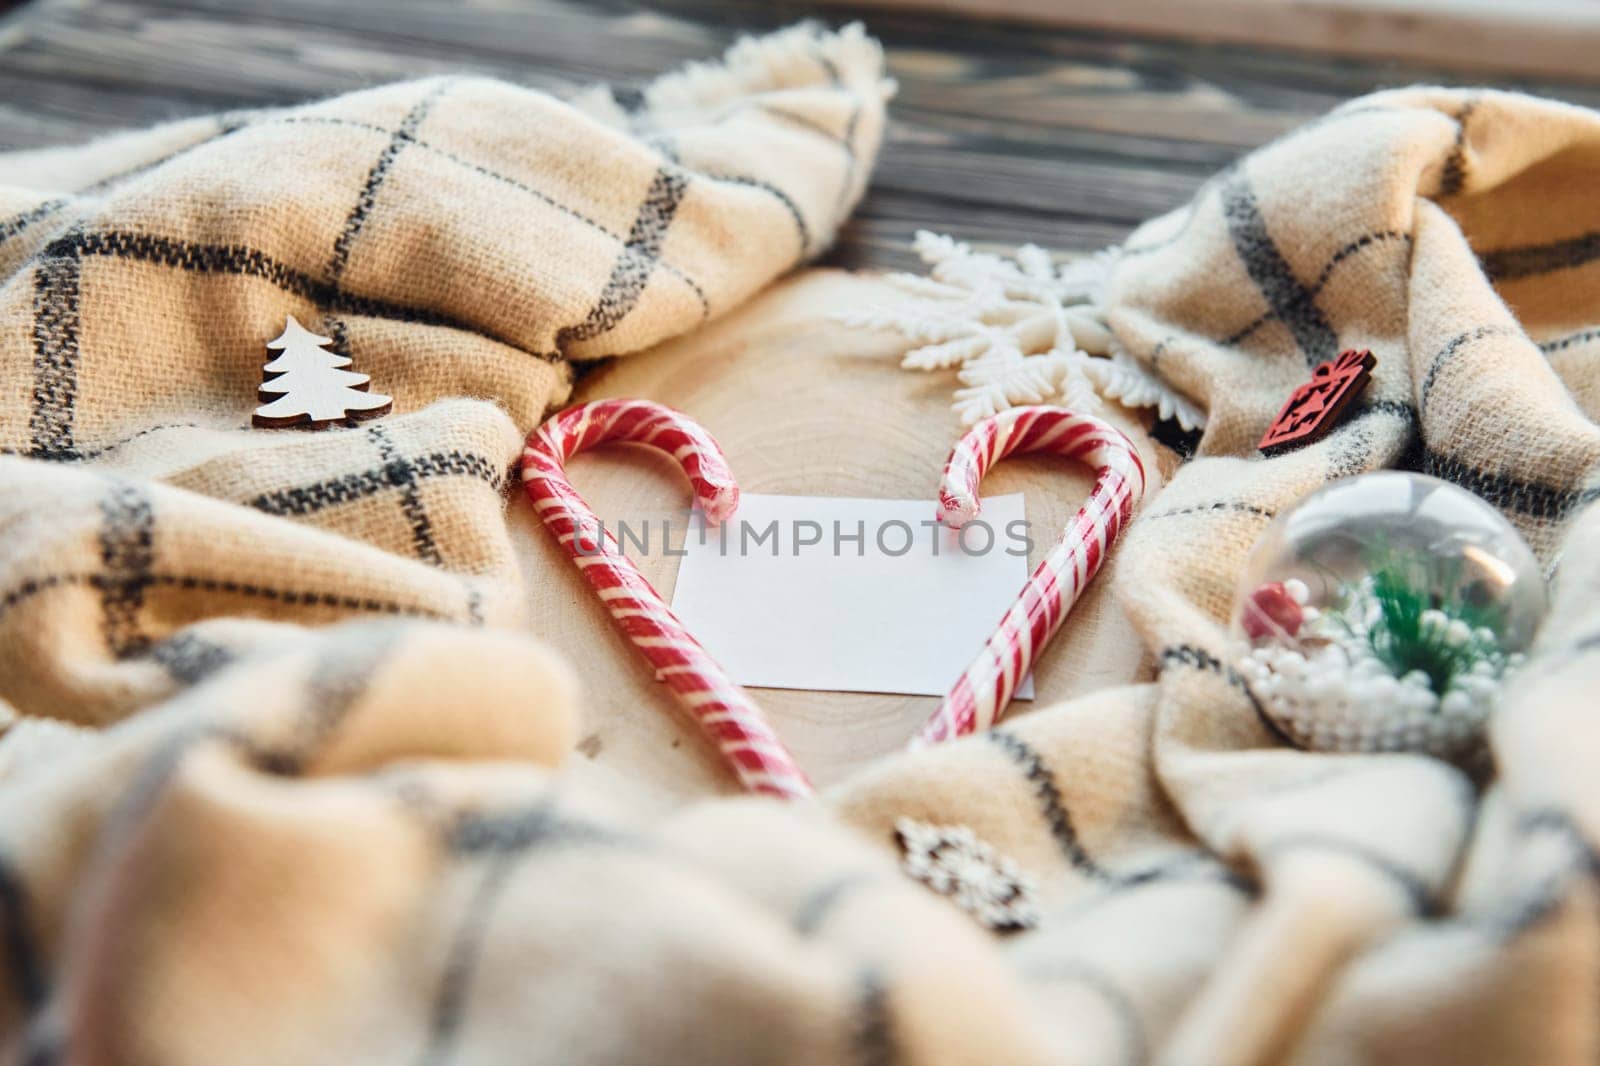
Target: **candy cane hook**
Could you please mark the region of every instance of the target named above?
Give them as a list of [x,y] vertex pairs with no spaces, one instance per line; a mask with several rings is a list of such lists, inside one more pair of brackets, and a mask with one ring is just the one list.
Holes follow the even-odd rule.
[[683,415],[661,405],[639,400],[605,400],[571,407],[550,418],[528,438],[521,460],[523,483],[537,513],[605,603],[618,627],[637,647],[716,746],[748,790],[794,799],[814,794],[808,779],[759,709],[690,634],[636,567],[623,556],[619,545],[572,487],[565,474],[565,462],[581,450],[615,440],[651,445],[676,459],[693,485],[696,501],[713,523],[728,518],[738,505],[738,488],[719,448],[705,430]]
[[956,529],[979,514],[978,485],[990,466],[1007,455],[1048,450],[1097,468],[1097,481],[1086,503],[1067,524],[1062,540],[1037,567],[983,649],[910,744],[915,749],[990,727],[1004,710],[1038,654],[1059,629],[1067,613],[1102,564],[1123,523],[1127,521],[1145,491],[1145,470],[1130,440],[1117,429],[1098,419],[1047,405],[1012,408],[978,423],[956,444],[945,467],[939,498],[940,520]]

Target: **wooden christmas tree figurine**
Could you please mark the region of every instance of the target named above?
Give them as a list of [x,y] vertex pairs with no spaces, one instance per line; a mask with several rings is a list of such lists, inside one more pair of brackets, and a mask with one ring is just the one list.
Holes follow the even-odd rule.
[[368,391],[370,376],[340,368],[350,365],[349,357],[324,349],[333,340],[308,331],[290,315],[283,333],[266,346],[282,353],[265,365],[264,372],[273,376],[259,387],[260,394],[280,397],[254,411],[253,424],[259,427],[278,428],[303,424],[319,428],[347,419],[363,419],[383,415],[391,409],[392,397]]

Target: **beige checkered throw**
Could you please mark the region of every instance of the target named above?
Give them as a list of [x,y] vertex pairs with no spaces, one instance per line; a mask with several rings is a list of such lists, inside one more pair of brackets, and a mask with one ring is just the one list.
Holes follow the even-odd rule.
[[[863,184],[882,125],[880,63],[869,41],[800,31],[628,96],[546,97],[472,79],[395,87],[286,112],[187,123],[83,152],[0,158],[0,376],[7,450],[0,466],[0,691],[14,708],[0,742],[0,1049],[14,1062],[1262,1063],[1592,1061],[1600,1042],[1593,997],[1600,939],[1589,832],[1599,731],[1591,724],[1597,520],[1578,517],[1600,440],[1591,425],[1600,213],[1585,181],[1600,156],[1596,116],[1521,97],[1416,91],[1367,98],[1254,155],[1134,238],[1117,274],[1111,318],[1126,349],[1210,410],[1203,446],[1128,532],[1114,575],[1160,677],[1025,715],[979,738],[878,763],[815,806],[718,799],[638,825],[552,771],[575,737],[572,671],[512,629],[521,590],[502,519],[502,487],[520,432],[565,393],[567,359],[628,351],[697,325],[822,245]],[[1240,559],[1271,516],[1329,477],[1387,465],[1415,465],[1467,485],[1508,510],[1561,578],[1538,656],[1494,728],[1495,773],[1477,778],[1417,756],[1331,757],[1286,749],[1226,664],[1221,623]],[[393,417],[323,434],[245,430],[267,340],[289,312],[323,328],[397,404]],[[1000,940],[895,871],[889,828],[899,815],[968,826],[1039,880],[1041,928]],[[1310,364],[1347,344],[1373,347],[1381,362],[1363,406],[1327,441],[1271,461],[1250,458],[1254,439]],[[327,623],[372,615],[434,620]]]

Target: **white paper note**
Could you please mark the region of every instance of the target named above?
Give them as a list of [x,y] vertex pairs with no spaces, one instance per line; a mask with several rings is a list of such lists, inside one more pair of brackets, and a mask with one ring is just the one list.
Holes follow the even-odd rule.
[[[1029,576],[1023,499],[1020,493],[983,499],[983,515],[960,533],[934,524],[933,502],[748,494],[730,521],[707,528],[698,513],[690,523],[672,602],[674,612],[738,683],[755,687],[943,696],[975,657]],[[1033,698],[1030,677],[1019,688],[1019,698]]]

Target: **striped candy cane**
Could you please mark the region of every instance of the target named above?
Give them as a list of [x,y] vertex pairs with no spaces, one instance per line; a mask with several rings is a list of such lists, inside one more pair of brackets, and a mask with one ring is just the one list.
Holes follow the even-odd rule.
[[1028,406],[1006,410],[977,424],[956,444],[945,467],[939,498],[940,520],[956,529],[979,514],[978,484],[992,464],[1008,455],[1047,450],[1095,466],[1099,476],[1088,500],[1067,525],[1062,542],[1037,567],[983,649],[910,744],[916,749],[990,727],[1004,710],[1041,649],[1056,634],[1067,613],[1102,564],[1123,523],[1130,518],[1145,489],[1145,470],[1131,442],[1119,431],[1103,421],[1051,406]]
[[652,445],[676,459],[693,485],[696,501],[713,523],[729,518],[738,505],[739,491],[720,449],[702,428],[678,412],[648,401],[618,399],[577,405],[555,415],[528,437],[521,461],[523,483],[539,516],[602,599],[622,632],[634,643],[720,751],[748,790],[783,797],[807,797],[814,793],[808,779],[761,712],[694,639],[636,567],[623,556],[619,545],[570,485],[563,464],[584,449],[615,440]]

